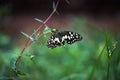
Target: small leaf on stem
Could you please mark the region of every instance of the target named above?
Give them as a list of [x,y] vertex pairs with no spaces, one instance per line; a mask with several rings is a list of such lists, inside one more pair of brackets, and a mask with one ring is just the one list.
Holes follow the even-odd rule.
[[57,11],[56,10],[56,6],[54,1],[53,3],[53,10]]
[[40,22],[43,23],[44,23],[44,21],[40,19],[36,18],[34,18],[35,20]]
[[21,33],[32,41],[34,41],[34,38],[23,32],[21,32]]
[[35,20],[40,22],[44,24],[45,27],[49,27],[44,23],[45,22],[37,18],[34,18]]
[[57,14],[58,16],[59,14],[59,13],[56,8],[55,2],[53,2],[53,9]]
[[51,28],[47,27],[45,27],[45,29],[43,31],[44,34],[49,33],[51,32]]

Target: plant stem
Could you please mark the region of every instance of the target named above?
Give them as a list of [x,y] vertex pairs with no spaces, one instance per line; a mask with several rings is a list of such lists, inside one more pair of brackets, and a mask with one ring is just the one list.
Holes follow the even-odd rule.
[[[32,42],[31,43],[30,39],[28,39],[25,44],[23,48],[20,53],[20,54],[15,62],[14,66],[15,64],[15,69],[16,73],[18,69],[18,64],[19,64],[21,57],[22,59],[23,54],[26,49],[26,48],[30,46]],[[33,37],[35,33],[38,33],[43,26],[48,22],[56,11],[57,8],[60,0],[58,0],[55,7],[56,7],[47,18],[43,23],[45,24],[40,25],[36,30],[36,31],[31,34],[30,37]]]

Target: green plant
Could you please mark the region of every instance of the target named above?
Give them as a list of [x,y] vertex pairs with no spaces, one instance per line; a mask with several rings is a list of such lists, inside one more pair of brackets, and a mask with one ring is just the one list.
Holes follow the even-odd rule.
[[[45,27],[42,34],[39,34],[41,26],[31,35],[25,34],[27,33],[22,32],[22,34],[28,38],[28,40],[25,45],[25,46],[22,51],[18,47],[14,46],[13,45],[11,49],[6,49],[3,46],[8,46],[10,43],[10,37],[7,36],[3,34],[0,34],[0,46],[2,46],[0,49],[0,75],[0,79],[5,80],[27,80],[25,79],[34,80],[119,80],[120,78],[119,76],[120,72],[120,45],[119,38],[114,35],[111,33],[106,29],[99,29],[98,27],[88,24],[84,18],[79,16],[76,16],[71,23],[71,24],[74,29],[71,30],[75,30],[79,33],[80,32],[83,37],[83,41],[70,45],[72,46],[66,45],[64,46],[66,47],[58,47],[54,49],[49,49],[45,47],[48,35],[45,36],[45,34],[51,33],[51,28],[49,28],[46,24],[46,23],[52,16],[56,10],[54,6],[54,9],[50,16],[44,21],[35,18],[36,20],[41,22]],[[22,52],[19,54],[20,50]]]

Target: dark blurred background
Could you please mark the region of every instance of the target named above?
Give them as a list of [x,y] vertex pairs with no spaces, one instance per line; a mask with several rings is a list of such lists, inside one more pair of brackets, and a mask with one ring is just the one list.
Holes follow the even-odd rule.
[[[30,28],[39,24],[39,23],[32,18],[39,18],[44,20],[50,13],[52,10],[52,6],[53,0],[17,0],[0,0],[0,32],[8,33],[9,34],[14,35],[23,29]],[[90,23],[94,25],[96,25],[100,27],[108,26],[109,28],[110,29],[115,32],[119,32],[120,20],[120,1],[118,0],[82,0],[69,0],[70,4],[68,4],[64,1],[66,0],[61,0],[60,3],[58,10],[59,14],[66,17],[64,19],[63,17],[61,21],[59,17],[59,20],[57,20],[59,24],[59,22],[62,21],[64,21],[60,23],[70,24],[68,20],[73,16],[68,16],[71,15],[80,15],[85,16],[85,17],[88,21]],[[53,19],[53,23],[56,23],[56,19],[58,18],[53,17],[54,18],[50,20],[52,21]],[[55,0],[56,3],[57,0]],[[54,25],[57,26],[59,25]]]

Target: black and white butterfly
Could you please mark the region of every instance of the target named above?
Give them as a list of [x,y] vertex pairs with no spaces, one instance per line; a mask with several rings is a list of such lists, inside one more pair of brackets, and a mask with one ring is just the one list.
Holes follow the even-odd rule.
[[65,42],[68,44],[72,44],[76,42],[77,41],[78,41],[82,40],[82,36],[79,34],[75,32],[69,31],[59,31],[54,33],[53,33],[50,38],[47,42],[47,47],[50,48],[54,48],[58,46],[62,46],[66,43]]

